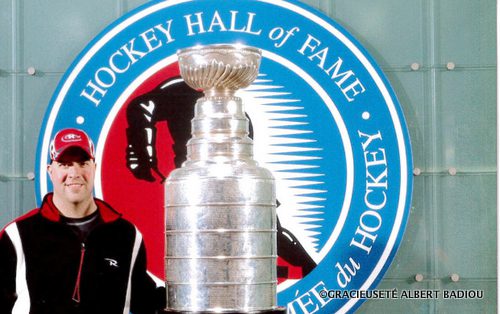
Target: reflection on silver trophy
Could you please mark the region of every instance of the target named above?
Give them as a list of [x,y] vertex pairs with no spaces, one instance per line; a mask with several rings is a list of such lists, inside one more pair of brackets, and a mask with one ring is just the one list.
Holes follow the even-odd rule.
[[188,85],[197,90],[203,90],[205,95],[196,102],[195,115],[192,121],[192,136],[187,145],[187,159],[182,166],[171,173],[166,182],[166,244],[167,312],[276,313],[283,313],[284,309],[277,306],[276,297],[276,258],[277,254],[276,235],[276,205],[274,179],[270,171],[258,166],[253,157],[253,141],[248,137],[249,123],[245,115],[241,98],[234,96],[237,90],[248,86],[257,78],[261,57],[260,49],[236,45],[211,45],[185,49],[178,52],[181,75]]

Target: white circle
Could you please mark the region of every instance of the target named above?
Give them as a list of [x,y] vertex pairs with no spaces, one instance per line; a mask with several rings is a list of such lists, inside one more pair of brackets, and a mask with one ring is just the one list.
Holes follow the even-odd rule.
[[82,116],[78,116],[76,119],[76,123],[80,125],[84,123],[85,122],[85,118]]
[[34,67],[30,67],[27,69],[27,73],[32,76],[36,74],[36,68]]
[[[346,127],[342,117],[330,97],[322,87],[310,76],[297,66],[286,59],[267,50],[263,50],[262,56],[286,67],[303,79],[308,85],[312,87],[323,101],[331,113],[334,120],[338,126],[344,148],[346,155],[346,188],[344,200],[338,220],[329,238],[321,250],[318,252],[307,251],[309,255],[318,263],[326,256],[339,236],[345,223],[350,206],[353,192],[354,172],[354,158],[352,155],[351,141]],[[96,155],[98,160],[102,160],[102,156],[104,151],[104,145],[112,124],[122,106],[136,88],[149,77],[153,75],[160,69],[176,61],[177,55],[171,55],[153,65],[141,74],[128,86],[117,100],[106,118],[100,133],[96,148]],[[95,193],[98,198],[103,198],[101,180],[102,173],[98,170],[96,171],[95,184]]]
[[[396,134],[401,163],[401,174],[400,172],[401,184],[399,190],[399,199],[397,205],[397,216],[389,240],[386,244],[383,254],[380,259],[375,268],[360,289],[368,289],[375,280],[383,268],[390,255],[398,237],[399,231],[402,226],[404,216],[408,183],[406,178],[407,172],[406,166],[407,164],[404,136],[396,108],[390,93],[377,72],[363,54],[341,33],[332,26],[320,18],[302,8],[298,8],[291,4],[281,3],[275,0],[260,0],[263,2],[269,2],[290,9],[291,6],[293,11],[301,14],[310,20],[322,26],[340,40],[355,54],[371,75],[387,103],[396,130]],[[162,3],[154,6],[142,11],[119,24],[96,42],[80,60],[72,70],[65,83],[61,88],[59,93],[53,104],[51,112],[48,118],[47,128],[45,131],[42,146],[42,151],[47,151],[54,122],[62,102],[72,83],[74,78],[81,70],[83,66],[104,44],[127,26],[158,10],[163,7],[169,7],[179,3],[190,2],[192,0],[172,0],[172,2]],[[339,310],[346,311],[354,305],[358,300],[353,298]],[[42,170],[41,175],[44,180],[40,180],[40,189],[42,192],[46,190],[46,176]],[[42,158],[41,165],[44,166],[46,162],[46,158]],[[105,133],[101,132],[100,139],[105,139]],[[104,129],[109,131],[109,126],[104,125]]]
[[366,120],[370,119],[370,115],[371,116],[369,112],[364,112],[362,113],[362,117],[365,121]]

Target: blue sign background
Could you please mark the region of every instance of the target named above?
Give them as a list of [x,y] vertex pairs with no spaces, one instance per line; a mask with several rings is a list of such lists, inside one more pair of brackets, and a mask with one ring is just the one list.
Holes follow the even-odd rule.
[[[153,1],[125,15],[103,31],[79,55],[61,80],[48,107],[41,131],[37,153],[37,201],[52,187],[44,172],[48,157],[48,142],[58,129],[69,127],[82,128],[96,140],[98,152],[102,150],[113,114],[119,109],[119,99],[139,77],[147,77],[148,70],[153,74],[164,60],[175,57],[176,50],[186,47],[219,43],[245,44],[263,49],[264,57],[260,71],[288,93],[280,98],[298,100],[299,104],[282,102],[273,104],[292,108],[280,113],[303,114],[302,118],[289,118],[280,129],[291,128],[290,122],[305,122],[292,128],[308,132],[293,138],[314,139],[294,146],[320,150],[293,152],[294,156],[305,157],[299,162],[283,161],[276,164],[297,165],[295,172],[304,172],[303,181],[309,182],[311,174],[321,175],[320,181],[306,185],[313,200],[306,202],[315,209],[299,209],[304,203],[289,204],[294,212],[278,211],[279,216],[294,221],[293,213],[301,212],[306,218],[317,219],[313,224],[300,220],[289,228],[297,234],[311,228],[319,234],[302,239],[314,238],[315,243],[308,248],[319,265],[308,276],[280,290],[278,295],[279,305],[288,306],[290,313],[324,313],[352,311],[362,303],[357,300],[317,298],[320,289],[374,289],[391,263],[402,238],[410,206],[412,186],[410,141],[400,106],[386,78],[365,49],[343,28],[321,13],[296,1],[262,0],[222,1],[218,0],[174,1]],[[355,271],[344,288],[342,269],[348,274],[344,265]],[[375,211],[367,207],[371,202],[385,205]],[[272,168],[275,164],[266,158],[258,161]],[[369,167],[369,160],[384,160]],[[299,168],[302,164],[315,168]],[[285,179],[277,183],[288,184]],[[375,181],[380,186],[370,186]],[[353,265],[360,265],[356,271]]]

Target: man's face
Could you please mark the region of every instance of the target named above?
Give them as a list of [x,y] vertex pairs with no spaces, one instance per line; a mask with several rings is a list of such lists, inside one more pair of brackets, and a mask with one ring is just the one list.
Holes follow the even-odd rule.
[[94,161],[89,158],[80,148],[73,149],[69,149],[60,156],[59,161],[53,161],[48,167],[48,172],[53,184],[54,194],[54,198],[65,203],[69,203],[76,204],[85,202],[92,198],[96,165]]

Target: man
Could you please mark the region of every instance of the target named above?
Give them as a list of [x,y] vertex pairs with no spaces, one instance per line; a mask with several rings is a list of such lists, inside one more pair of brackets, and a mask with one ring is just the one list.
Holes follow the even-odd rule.
[[53,192],[46,195],[40,208],[35,209],[11,223],[0,233],[0,314],[32,313],[65,314],[81,313],[90,314],[107,314],[122,313],[144,314],[155,313],[165,306],[165,292],[163,287],[158,288],[146,270],[146,256],[141,234],[134,225],[126,220],[108,204],[92,196],[96,167],[93,143],[84,131],[76,129],[64,129],[56,134],[51,144],[50,151],[51,162],[47,168],[53,187]]

